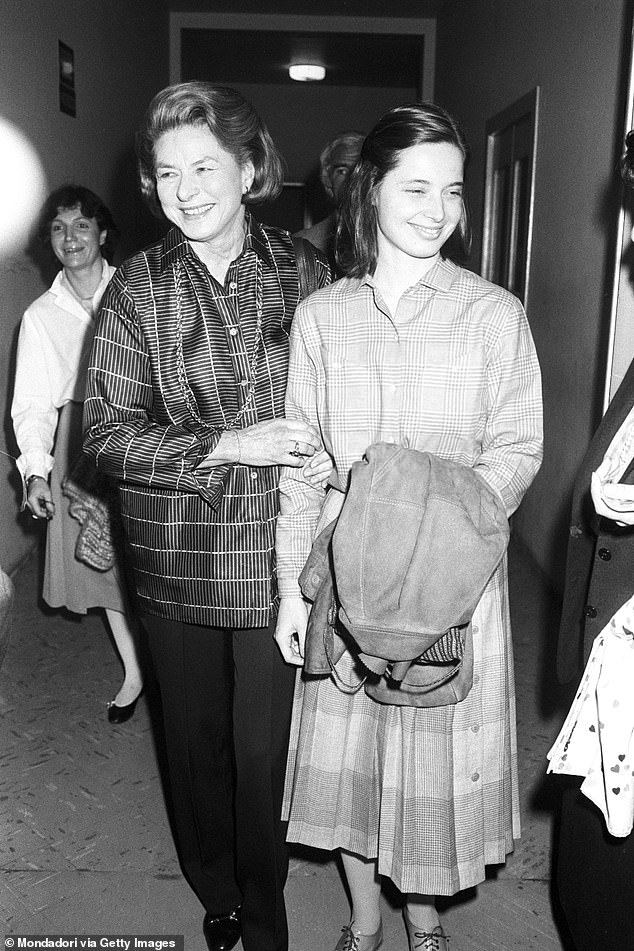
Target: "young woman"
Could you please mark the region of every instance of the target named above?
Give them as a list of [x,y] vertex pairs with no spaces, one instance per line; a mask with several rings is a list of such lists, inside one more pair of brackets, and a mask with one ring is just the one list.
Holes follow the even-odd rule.
[[[540,374],[530,330],[519,300],[452,262],[448,255],[451,239],[467,240],[467,218],[462,187],[468,145],[453,119],[439,107],[422,102],[390,110],[368,135],[344,200],[338,236],[340,261],[347,276],[301,304],[293,324],[286,415],[315,426],[334,462],[338,486],[346,487],[351,467],[374,442],[387,442],[430,453],[478,473],[511,516],[538,470],[543,449]],[[352,917],[336,946],[336,951],[374,951],[383,943],[379,901],[381,876],[388,876],[406,896],[405,920],[411,949],[446,951],[446,938],[435,907],[435,895],[450,895],[484,880],[486,864],[503,862],[519,832],[513,674],[505,558],[492,576],[473,615],[474,677],[468,697],[457,704],[424,709],[376,702],[363,690],[344,692],[330,676],[298,680],[285,801],[289,840],[340,852],[352,898]],[[309,487],[284,469],[277,543],[281,601],[276,638],[287,662],[301,666],[308,611],[297,581],[314,537],[342,508],[344,492]]]

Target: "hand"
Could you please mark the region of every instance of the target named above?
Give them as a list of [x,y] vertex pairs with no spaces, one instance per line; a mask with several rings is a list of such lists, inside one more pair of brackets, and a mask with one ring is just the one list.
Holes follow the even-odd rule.
[[309,424],[298,420],[277,419],[267,421],[239,430],[230,430],[223,433],[215,449],[198,465],[201,470],[228,463],[240,463],[253,466],[283,465],[301,468],[309,458],[322,448],[321,439],[316,429]]
[[306,481],[314,488],[325,488],[334,469],[333,461],[326,450],[321,450],[314,455],[304,465],[302,469],[302,475]]
[[52,499],[52,494],[47,479],[39,476],[31,479],[28,483],[27,496],[27,505],[31,512],[34,519],[45,519],[49,520],[53,518],[55,511],[55,506]]
[[304,661],[304,653],[306,632],[309,609],[303,598],[299,597],[282,598],[280,602],[276,628],[274,637],[286,663],[297,666],[302,666]]
[[299,420],[280,419],[263,422],[239,431],[240,449],[240,461],[245,464],[258,466],[277,465],[284,465],[300,468],[305,464],[306,460],[321,449],[321,438],[313,426]]

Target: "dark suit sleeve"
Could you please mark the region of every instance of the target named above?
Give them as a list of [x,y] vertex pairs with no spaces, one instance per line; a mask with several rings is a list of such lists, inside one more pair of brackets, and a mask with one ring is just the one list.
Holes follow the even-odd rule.
[[557,677],[564,684],[580,674],[594,639],[624,601],[634,593],[634,530],[620,529],[607,520],[596,518],[590,494],[591,473],[598,468],[614,436],[634,404],[634,365],[633,361],[611,402],[593,438],[581,465],[574,487],[566,563],[565,582],[557,652]]

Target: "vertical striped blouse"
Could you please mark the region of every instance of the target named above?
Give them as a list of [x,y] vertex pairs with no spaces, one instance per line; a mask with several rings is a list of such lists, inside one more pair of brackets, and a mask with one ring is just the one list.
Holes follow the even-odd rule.
[[[223,287],[212,277],[178,228],[170,230],[163,240],[128,260],[115,274],[104,297],[89,366],[85,406],[85,450],[96,459],[98,467],[120,480],[122,512],[140,605],[148,613],[191,623],[231,627],[264,627],[277,597],[274,551],[275,522],[278,512],[278,467],[224,465],[203,473],[196,467],[214,449],[224,429],[283,417],[290,327],[299,296],[297,269],[291,237],[282,230],[262,226],[247,214],[247,233],[241,255],[231,264]],[[319,287],[330,280],[326,260],[318,258]],[[262,341],[258,348],[258,300],[261,304]]]

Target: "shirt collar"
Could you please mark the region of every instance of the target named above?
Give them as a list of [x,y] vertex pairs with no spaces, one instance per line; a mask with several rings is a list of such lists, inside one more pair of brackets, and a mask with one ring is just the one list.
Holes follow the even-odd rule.
[[172,227],[161,240],[160,259],[161,271],[165,271],[169,267],[177,261],[194,254],[188,241],[181,231],[176,227]]
[[428,286],[436,290],[443,291],[447,291],[451,286],[457,273],[458,267],[453,261],[441,257],[425,276],[418,282],[419,285]]
[[[78,301],[77,297],[73,291],[63,267],[58,272],[49,290],[56,296],[64,295],[68,295],[74,300]],[[98,295],[102,294],[110,280],[110,267],[106,259],[102,257],[102,273],[99,284],[93,296],[93,299]]]
[[[193,257],[199,260],[186,237],[178,227],[172,227],[162,239],[160,256],[162,272],[177,261],[189,257]],[[254,252],[271,268],[274,264],[269,244],[261,224],[247,211],[245,216],[246,232],[241,255],[250,250]]]
[[269,242],[262,225],[247,212],[246,217],[247,231],[243,250],[252,250],[261,258],[264,263],[270,267],[274,267],[274,262]]
[[[441,257],[432,267],[413,287],[429,287],[434,290],[443,291],[448,291],[454,280],[458,269],[456,264],[450,260]],[[374,279],[371,275],[366,275],[362,282],[372,287],[376,286]]]

